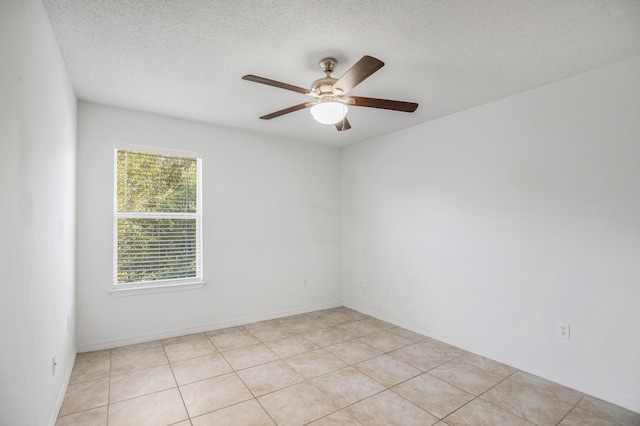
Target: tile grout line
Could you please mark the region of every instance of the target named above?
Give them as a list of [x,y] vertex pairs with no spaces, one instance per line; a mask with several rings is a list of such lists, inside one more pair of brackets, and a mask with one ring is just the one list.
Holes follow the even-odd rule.
[[[560,402],[571,406],[571,407],[556,424],[557,425],[563,421],[566,416],[570,413],[585,396],[585,394],[581,392],[571,388],[566,388],[579,393],[580,397],[576,403],[572,404],[568,403],[560,399],[553,395],[554,394],[549,395],[541,390],[528,383],[513,382],[524,387],[535,393],[544,397],[550,397]],[[517,369],[502,381],[486,391],[482,393],[484,394],[494,387],[505,381],[518,373],[531,374],[526,372],[519,369]],[[513,413],[505,409],[503,410],[515,415],[518,417],[523,418],[523,417],[515,413]],[[554,385],[563,386],[554,382],[548,381]],[[493,404],[489,401],[483,399],[483,401],[490,403],[495,406],[495,404]],[[543,379],[541,379],[547,381],[549,380]],[[530,421],[525,419],[523,420]]]
[[[332,412],[318,419],[316,419],[309,423],[313,422],[331,415],[354,405],[366,399],[380,394],[387,391],[391,391],[396,395],[425,412],[440,420],[439,418],[396,392],[391,389],[393,387],[427,373],[427,371],[423,371],[419,374],[391,386],[388,386],[380,382],[366,373],[361,371],[355,366],[357,363],[353,364],[347,364],[347,366],[340,369],[325,373],[312,379],[308,379],[307,381],[311,382],[311,380],[318,378],[349,367],[354,368],[359,372],[384,387],[384,389]],[[411,343],[389,351],[385,352],[363,341],[359,340],[359,337],[351,340],[357,340],[374,348],[382,352],[382,355],[378,355],[378,357],[388,355],[395,359],[390,353],[414,344],[418,342]],[[319,389],[322,393],[335,403],[323,389]],[[368,334],[369,335],[388,331],[386,330],[381,330],[376,332]],[[377,357],[373,357],[366,360],[360,361],[363,362]],[[318,389],[313,383],[309,383],[312,385]]]
[[[303,375],[304,380],[301,382],[292,384],[288,386],[268,392],[261,396],[268,395],[303,383],[307,383],[312,386],[334,403],[336,403],[324,390],[319,388],[311,382],[320,377],[334,373],[337,371],[351,367],[352,369],[355,364],[346,364],[346,366],[335,370],[330,371],[315,377],[307,379]],[[315,350],[321,349],[328,353],[331,352],[326,351],[326,347],[333,346],[335,345],[320,346],[315,343],[307,338],[304,334],[327,329],[335,327],[340,324],[335,324],[337,325],[329,326],[316,330],[305,332],[297,332],[293,330],[296,334],[287,337],[299,336],[315,344],[319,347],[310,351],[302,352],[303,353],[313,352]],[[321,419],[329,416],[339,411],[357,403],[365,399],[376,395],[380,393],[390,389],[384,385],[380,384],[386,388],[374,394],[370,395],[347,406],[340,408],[310,422],[306,423],[307,424],[317,421]],[[265,408],[260,402],[253,392],[249,389],[254,396],[254,398],[271,419],[277,424],[273,418]],[[286,359],[300,354],[295,354],[289,357],[282,357],[277,354],[278,358],[286,363],[290,366]],[[374,347],[370,345],[365,342],[360,341],[359,338],[355,338],[349,335],[352,338],[346,342],[353,341],[357,340],[369,346]],[[366,335],[373,334],[380,332],[382,332],[385,330],[380,330]],[[244,381],[238,376],[245,386],[248,387]],[[235,370],[234,368],[234,372],[246,370],[247,369]],[[371,379],[375,381],[376,380],[361,372],[363,374]],[[268,364],[268,362],[257,365],[259,366]],[[263,344],[268,347],[265,342],[259,339]],[[258,366],[248,367],[249,368],[257,367]],[[339,356],[335,358],[340,359]],[[279,340],[278,338],[273,340]],[[387,354],[384,351],[383,354]],[[339,344],[344,342],[340,342]],[[344,360],[340,360],[344,362]]]
[[[89,408],[83,409],[62,415],[58,414],[56,418],[56,424],[59,419],[73,415],[86,412],[97,409],[103,407],[107,407],[107,410],[109,404],[108,399],[109,395],[107,395],[107,404]],[[107,373],[107,377],[100,377],[92,379],[80,381],[68,385],[76,385],[89,382],[93,382],[102,379],[107,378],[109,384],[110,380],[110,373]],[[74,368],[77,361],[77,356],[74,362]],[[66,394],[63,400],[63,404],[66,398]],[[109,356],[109,364],[110,362],[110,354]]]
[[[244,371],[242,370],[236,370],[227,362],[225,357],[225,360],[230,367],[233,371],[236,376],[243,384],[249,391],[253,397],[252,399],[257,403],[266,414],[273,422],[276,426],[277,424],[271,415],[260,402],[258,398],[254,392],[253,392],[242,378],[241,376],[237,374],[237,371]],[[278,360],[283,359],[279,355],[269,348],[278,358]],[[230,405],[229,407],[240,404],[247,401],[243,401],[235,404]],[[251,335],[255,337],[251,330],[247,330]],[[268,362],[258,365],[264,365],[270,363]],[[272,362],[277,362],[275,361],[269,361]],[[253,368],[252,366],[248,368]],[[269,347],[266,344],[264,345]],[[261,341],[261,343],[265,343]]]
[[[439,421],[442,421],[456,412],[460,410],[464,407],[470,404],[474,401],[478,399],[483,400],[481,401],[486,402],[500,410],[517,417],[529,423],[529,421],[516,414],[504,409],[505,408],[498,407],[493,404],[492,403],[481,398],[481,396],[490,390],[506,380],[518,371],[520,371],[516,369],[507,375],[499,381],[482,392],[478,395],[475,395],[459,387],[444,380],[429,374],[429,372],[437,368],[463,356],[465,354],[462,354],[457,357],[451,360],[429,370],[425,372],[425,373],[454,387],[473,396],[473,398],[467,402],[446,415]],[[489,370],[486,370],[478,366],[479,369],[490,372]]]
[[[459,390],[473,396],[473,398],[451,412],[447,414],[443,417],[438,420],[442,421],[449,416],[475,400],[479,397],[479,395],[475,395],[470,392],[460,388],[457,386],[445,380],[439,378],[430,374],[430,370],[431,371],[449,363],[465,355],[466,352],[450,360],[428,370],[422,373],[428,375],[449,385],[454,387]],[[436,417],[433,413],[429,413]],[[411,380],[410,378],[406,381]],[[483,369],[481,370],[488,371]]]
[[498,409],[508,413],[517,417],[529,423],[534,424],[520,415],[512,412],[501,407],[497,406],[491,402],[481,397],[491,390],[507,380],[520,371],[519,369],[514,369],[516,370],[508,375],[502,380],[492,386],[476,397]]
[[176,385],[177,390],[180,396],[184,408],[187,415],[187,420],[189,420],[189,423],[192,424],[191,420],[191,416],[184,400],[184,397],[181,390],[179,385],[178,384],[176,376],[175,378],[175,373],[173,369],[173,366],[169,358],[165,348],[165,343],[161,342],[164,354],[167,359],[168,364],[171,371],[172,376]]
[[556,425],[560,425],[565,418],[571,413],[584,398],[585,396],[583,393],[581,396],[575,404],[573,404],[572,408],[564,415]]

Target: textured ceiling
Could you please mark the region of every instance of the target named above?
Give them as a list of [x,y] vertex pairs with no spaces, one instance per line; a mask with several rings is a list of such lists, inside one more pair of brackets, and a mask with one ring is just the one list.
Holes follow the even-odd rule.
[[[601,0],[371,0],[313,1],[255,0],[217,1],[205,0],[43,0],[79,99],[332,145],[343,146],[391,132],[498,99],[640,54],[640,0]],[[352,95],[413,101],[421,104],[414,114],[365,108],[350,107],[348,117],[353,129],[343,132],[314,122],[307,109],[268,121],[257,117],[309,100],[305,95],[241,80],[242,75],[253,74],[304,87],[324,75],[317,64],[322,57],[333,56],[339,61],[334,77],[338,77],[366,53],[384,61],[387,65],[353,90]]]

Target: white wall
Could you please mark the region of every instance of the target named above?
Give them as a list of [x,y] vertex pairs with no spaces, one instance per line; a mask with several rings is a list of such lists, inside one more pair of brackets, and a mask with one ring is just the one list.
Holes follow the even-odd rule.
[[[346,148],[343,155],[343,277],[346,304],[602,398],[640,412],[640,131],[640,56],[635,58],[393,134]],[[571,323],[571,341],[561,340],[556,337],[557,320]]]
[[[341,166],[339,149],[125,110],[80,102],[78,114],[78,339],[79,351],[108,347],[241,323],[327,307],[341,305]],[[115,298],[108,293],[112,286],[113,144],[136,144],[203,153],[203,204],[204,248],[203,267],[207,284],[203,289]],[[306,289],[302,285],[305,278],[309,284]]]
[[[54,423],[75,354],[75,323],[81,350],[94,349],[337,305],[343,296],[346,304],[639,411],[640,346],[637,327],[640,322],[640,168],[640,120],[640,58],[635,58],[516,96],[344,149],[343,156],[337,149],[90,104],[80,103],[78,122],[77,320],[75,294],[76,101],[42,4],[36,0],[11,0],[0,2],[0,50],[3,58],[0,70],[0,186],[4,208],[0,209],[0,326],[3,345],[0,355],[0,425],[38,425]],[[130,143],[204,152],[205,274],[209,285],[199,290],[116,298],[110,297],[112,258],[112,150],[115,143]],[[573,339],[566,341],[554,337],[557,320],[571,322]],[[51,355],[57,354],[58,373],[51,375]]]
[[[0,131],[0,193],[2,197],[0,212],[0,340],[0,423],[4,426],[39,426],[54,423],[66,386],[75,355],[75,344],[73,319],[75,306],[75,207],[76,99],[43,5],[39,0],[3,0],[0,4]],[[53,376],[51,356],[57,354],[57,372]],[[67,316],[71,317],[71,329],[67,331]]]

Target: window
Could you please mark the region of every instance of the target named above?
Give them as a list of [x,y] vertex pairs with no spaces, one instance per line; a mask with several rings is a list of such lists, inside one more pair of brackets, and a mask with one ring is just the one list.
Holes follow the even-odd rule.
[[202,282],[201,249],[201,158],[192,154],[169,155],[162,153],[115,149],[114,241],[114,290],[177,285]]

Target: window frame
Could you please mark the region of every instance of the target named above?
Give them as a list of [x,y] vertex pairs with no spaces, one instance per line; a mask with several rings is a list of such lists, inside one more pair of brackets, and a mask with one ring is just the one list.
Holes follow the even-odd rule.
[[[116,144],[113,149],[113,200],[112,215],[113,219],[112,228],[113,235],[112,248],[112,287],[110,293],[113,297],[201,288],[205,286],[203,262],[203,240],[202,235],[203,223],[202,206],[203,202],[202,191],[202,162],[204,156],[200,153],[147,146],[124,144]],[[196,250],[197,254],[196,277],[180,278],[129,283],[118,283],[118,222],[119,218],[157,218],[196,219]],[[118,151],[131,151],[147,154],[196,159],[196,213],[136,212],[118,212],[118,155]]]

